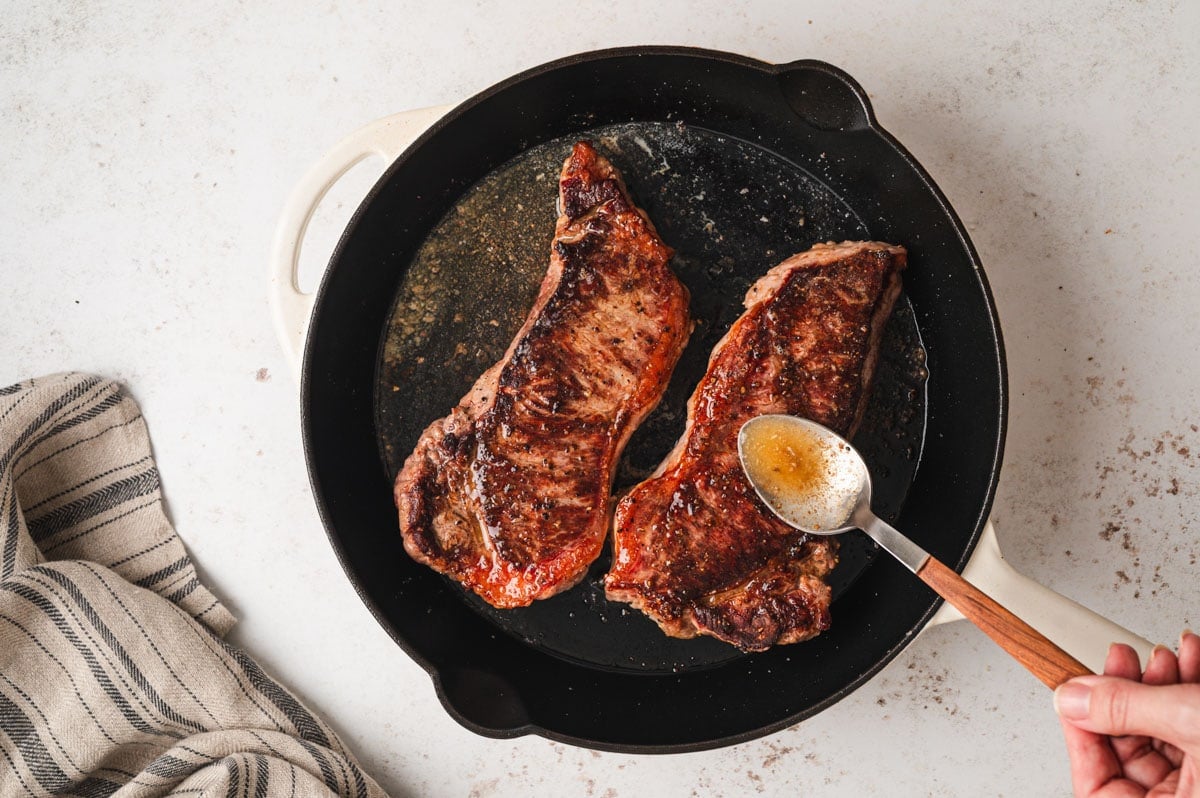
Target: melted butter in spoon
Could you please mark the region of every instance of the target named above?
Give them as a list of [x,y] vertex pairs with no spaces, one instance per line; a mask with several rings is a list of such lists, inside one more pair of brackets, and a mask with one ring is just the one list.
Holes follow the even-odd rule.
[[792,525],[814,533],[827,534],[847,528],[862,486],[861,465],[852,449],[842,441],[823,438],[797,419],[781,416],[762,416],[745,425],[739,437],[739,451],[748,476],[761,497]]

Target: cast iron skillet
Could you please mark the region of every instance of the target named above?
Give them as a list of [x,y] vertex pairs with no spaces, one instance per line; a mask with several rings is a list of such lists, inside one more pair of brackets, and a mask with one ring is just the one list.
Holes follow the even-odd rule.
[[347,227],[318,292],[306,346],[302,386],[303,431],[314,494],[337,555],[367,606],[402,648],[429,672],[446,711],[472,731],[499,738],[533,733],[575,744],[629,752],[678,752],[734,744],[796,723],[847,695],[896,655],[937,609],[938,598],[889,557],[875,559],[863,540],[848,536],[835,580],[834,628],[810,642],[748,656],[713,640],[669,641],[640,615],[606,603],[598,586],[604,561],[575,589],[525,610],[496,612],[404,554],[391,498],[391,480],[424,425],[447,412],[479,374],[501,354],[528,308],[548,258],[556,169],[575,138],[590,137],[624,170],[631,191],[678,253],[674,267],[691,290],[698,327],[662,405],[630,443],[617,483],[635,483],[666,451],[682,427],[682,403],[693,388],[712,344],[737,315],[745,288],[775,262],[820,240],[871,237],[907,246],[906,298],[891,325],[871,411],[857,439],[883,477],[885,512],[934,555],[962,570],[988,516],[1003,448],[1007,400],[1004,355],[992,300],[977,256],[958,218],[925,171],[874,119],[864,91],[846,73],[818,61],[775,66],[722,52],[648,47],[586,53],[544,65],[507,80],[460,105],[414,143],[383,175]]

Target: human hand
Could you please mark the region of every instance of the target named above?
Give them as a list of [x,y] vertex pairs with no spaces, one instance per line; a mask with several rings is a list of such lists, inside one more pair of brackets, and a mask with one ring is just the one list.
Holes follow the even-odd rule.
[[1136,652],[1128,646],[1114,643],[1108,653],[1103,676],[1085,676],[1070,680],[1055,691],[1054,703],[1061,720],[1070,761],[1072,780],[1077,798],[1185,797],[1200,796],[1200,636],[1186,631],[1181,637],[1178,655],[1163,647],[1156,647],[1143,674]]

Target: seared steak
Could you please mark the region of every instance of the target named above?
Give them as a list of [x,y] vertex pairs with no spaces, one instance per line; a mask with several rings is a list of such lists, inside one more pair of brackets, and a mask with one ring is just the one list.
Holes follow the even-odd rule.
[[835,539],[809,536],[782,523],[762,504],[745,476],[737,455],[737,434],[745,420],[771,412],[803,416],[850,436],[863,414],[882,330],[900,290],[900,271],[907,261],[904,249],[875,241],[819,245],[774,267],[747,292],[746,310],[714,348],[707,371],[689,401],[687,425],[680,441],[655,473],[619,502],[614,520],[614,561],[606,580],[607,597],[635,605],[656,621],[668,635],[685,638],[707,633],[748,651],[809,639],[829,627],[831,594],[825,578],[838,560]]
[[608,528],[611,486],[617,460],[632,431],[660,399],[690,331],[688,293],[667,266],[672,254],[643,212],[633,205],[616,170],[586,142],[579,142],[565,163],[560,178],[560,208],[549,268],[530,313],[501,361],[484,373],[456,408],[427,428],[396,478],[394,492],[405,549],[414,559],[456,579],[496,607],[524,606],[573,586],[600,553]]

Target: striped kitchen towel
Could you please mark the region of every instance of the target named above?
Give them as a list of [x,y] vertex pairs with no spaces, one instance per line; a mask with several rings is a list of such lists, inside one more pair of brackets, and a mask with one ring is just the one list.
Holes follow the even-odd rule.
[[63,795],[96,796],[383,795],[328,726],[244,654],[221,640],[235,619],[201,583],[179,537],[166,519],[146,427],[136,404],[114,382],[72,372],[28,381],[0,391],[0,796]]

